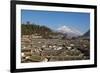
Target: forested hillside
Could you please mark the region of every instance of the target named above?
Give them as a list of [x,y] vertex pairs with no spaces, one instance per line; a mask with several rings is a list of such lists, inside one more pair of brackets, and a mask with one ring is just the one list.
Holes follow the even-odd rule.
[[54,32],[49,28],[45,26],[42,26],[34,24],[22,24],[21,27],[21,35],[28,35],[35,34],[42,35],[40,36],[47,38],[45,37],[49,37],[49,35],[54,35],[58,33]]

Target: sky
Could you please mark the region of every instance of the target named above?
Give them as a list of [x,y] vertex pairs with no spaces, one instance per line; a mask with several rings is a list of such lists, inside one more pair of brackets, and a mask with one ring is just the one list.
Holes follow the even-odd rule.
[[60,12],[56,11],[58,12],[54,11],[46,11],[32,10],[21,10],[21,23],[26,23],[28,20],[30,23],[34,23],[40,25],[44,25],[54,30],[55,30],[61,27],[65,26],[76,30],[82,33],[84,33],[89,30],[90,26],[90,14],[89,13],[75,12]]

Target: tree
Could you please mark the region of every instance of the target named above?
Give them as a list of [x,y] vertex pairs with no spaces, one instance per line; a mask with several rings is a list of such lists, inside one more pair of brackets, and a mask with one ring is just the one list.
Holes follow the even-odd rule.
[[26,22],[28,26],[30,23],[28,20],[27,22]]

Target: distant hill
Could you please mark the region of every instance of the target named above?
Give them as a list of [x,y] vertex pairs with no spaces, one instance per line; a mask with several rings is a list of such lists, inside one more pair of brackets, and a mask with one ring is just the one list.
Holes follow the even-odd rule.
[[89,37],[90,35],[90,30],[87,31],[87,32],[83,34],[83,37]]
[[90,30],[89,30],[81,36],[78,37],[81,39],[90,39]]
[[48,38],[50,34],[51,35],[55,35],[59,33],[55,32],[49,28],[45,26],[42,26],[34,24],[22,24],[21,27],[21,35],[27,35],[36,34],[40,35],[44,38]]

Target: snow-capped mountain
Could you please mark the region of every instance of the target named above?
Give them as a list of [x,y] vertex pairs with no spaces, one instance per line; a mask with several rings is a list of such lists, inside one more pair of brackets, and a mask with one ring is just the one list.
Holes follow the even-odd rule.
[[78,30],[74,28],[70,28],[70,27],[63,25],[65,26],[62,26],[56,30],[59,32],[64,34],[68,34],[66,35],[72,37],[80,36],[83,34]]

